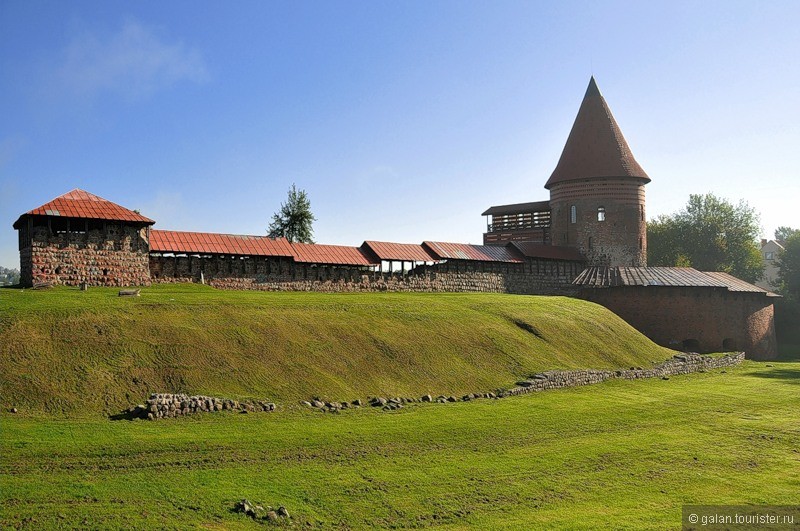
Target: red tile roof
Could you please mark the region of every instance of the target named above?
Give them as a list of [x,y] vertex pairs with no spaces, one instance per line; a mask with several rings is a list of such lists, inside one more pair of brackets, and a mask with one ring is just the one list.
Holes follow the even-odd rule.
[[265,236],[252,236],[178,231],[158,230],[153,229],[150,233],[150,251],[155,252],[186,253],[267,256],[294,257],[294,251],[291,244],[285,238],[271,239]]
[[68,217],[86,219],[99,219],[113,221],[124,221],[152,225],[155,221],[117,204],[85,191],[78,189],[74,189],[20,216],[14,224],[14,228],[18,228],[21,221],[27,216],[35,215]]
[[585,257],[576,249],[571,247],[547,245],[530,242],[515,242],[507,244],[514,247],[526,257],[560,260],[581,261],[585,261]]
[[549,201],[540,201],[534,202],[513,204],[492,206],[480,215],[503,215],[538,212],[547,211],[551,210],[550,203]]
[[555,184],[566,181],[602,177],[633,177],[641,179],[646,183],[651,180],[635,159],[619,127],[592,77],[563,151],[556,167],[545,186],[548,190]]
[[426,241],[422,244],[433,254],[439,258],[445,260],[467,260],[493,262],[520,263],[524,261],[522,255],[512,247],[480,245]]
[[379,265],[380,261],[369,258],[360,248],[345,246],[316,244],[292,243],[291,245],[294,251],[294,258],[296,262],[303,263],[364,266]]
[[414,244],[406,244],[382,242],[370,241],[365,241],[362,245],[362,249],[366,248],[374,254],[378,259],[388,261],[432,262],[439,260],[424,248],[422,245]]

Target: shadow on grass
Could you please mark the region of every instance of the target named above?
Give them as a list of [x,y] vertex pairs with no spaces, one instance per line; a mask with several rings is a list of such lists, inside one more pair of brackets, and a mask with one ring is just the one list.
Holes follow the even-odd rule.
[[146,412],[144,415],[142,414],[143,410],[136,408],[130,408],[132,409],[125,410],[119,413],[108,416],[111,421],[118,421],[122,420],[133,421],[133,420],[146,418]]
[[768,362],[762,362],[764,370],[749,372],[747,376],[753,376],[759,378],[785,380],[789,383],[800,385],[800,368],[781,367],[781,365],[800,361],[797,359],[780,359]]

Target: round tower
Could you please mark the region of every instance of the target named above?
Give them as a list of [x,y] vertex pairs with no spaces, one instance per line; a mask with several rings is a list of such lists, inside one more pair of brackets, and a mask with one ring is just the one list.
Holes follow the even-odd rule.
[[550,192],[551,222],[551,240],[553,245],[576,247],[585,255],[589,265],[624,266],[646,266],[645,185],[651,180],[635,159],[598,87],[592,77],[559,161],[545,186]]

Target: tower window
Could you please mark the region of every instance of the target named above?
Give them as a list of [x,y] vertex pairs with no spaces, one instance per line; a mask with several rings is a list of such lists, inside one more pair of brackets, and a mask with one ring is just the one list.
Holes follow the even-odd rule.
[[570,208],[570,221],[572,224],[576,223],[577,217],[576,209],[576,205],[572,205]]
[[597,221],[601,222],[605,221],[606,217],[605,208],[601,206],[602,207],[598,207],[597,214]]
[[645,221],[644,205],[640,205],[640,217],[641,221]]
[[593,248],[593,241],[592,237],[589,237],[588,240],[588,248],[591,249]]

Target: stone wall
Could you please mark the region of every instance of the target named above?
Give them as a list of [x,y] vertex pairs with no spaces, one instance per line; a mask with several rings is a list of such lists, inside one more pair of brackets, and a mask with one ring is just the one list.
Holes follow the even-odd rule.
[[617,378],[629,380],[648,378],[667,378],[671,376],[739,365],[745,358],[744,352],[736,352],[719,357],[705,356],[691,353],[679,354],[651,369],[633,368],[622,370],[595,370],[549,371],[533,375],[528,379],[518,382],[516,387],[502,393],[502,396],[515,395],[552,389],[595,384],[611,379]]
[[366,268],[301,264],[280,257],[162,256],[154,254],[149,257],[152,282],[198,282],[202,278],[205,283],[220,289],[241,289],[271,291],[366,292],[386,291],[401,292],[482,292],[532,294],[574,294],[571,282],[582,271],[582,264],[578,262],[538,259],[529,259],[525,264],[507,264],[491,262],[460,261],[456,260],[432,265],[420,265],[406,272],[380,273]]
[[33,227],[28,245],[20,250],[21,268],[21,284],[28,286],[40,283],[48,283],[74,286],[83,283],[92,286],[137,286],[150,284],[150,274],[148,266],[148,228],[112,223],[108,222],[96,230],[54,232],[43,226]]
[[772,299],[763,293],[749,292],[731,292],[724,288],[702,287],[639,286],[622,286],[611,288],[581,289],[579,297],[605,306],[655,342],[665,347],[700,352],[745,351],[748,357],[754,359],[774,359],[777,355],[777,345],[774,326],[774,310]]

